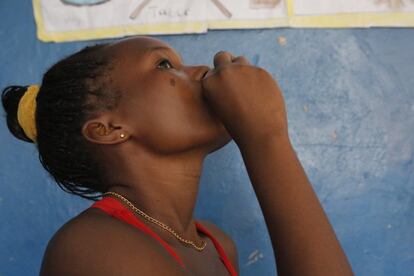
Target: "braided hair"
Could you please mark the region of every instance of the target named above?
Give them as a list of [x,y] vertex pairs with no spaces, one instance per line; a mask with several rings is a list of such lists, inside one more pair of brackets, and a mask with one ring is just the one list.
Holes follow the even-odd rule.
[[[114,58],[103,54],[99,51],[107,44],[102,44],[93,46],[89,46],[70,56],[65,58],[54,65],[44,74],[39,93],[36,99],[37,106],[36,111],[37,144],[40,162],[54,179],[63,191],[91,200],[96,201],[107,189],[104,184],[103,177],[103,169],[89,142],[84,138],[81,130],[84,123],[90,118],[101,111],[110,110],[116,107],[121,97],[120,92],[113,87],[110,74],[115,62]],[[28,86],[8,86],[3,91],[1,96],[4,109],[7,114],[7,124],[10,131],[16,138],[28,142],[34,142],[26,136],[17,119],[17,110],[19,101],[26,91]]]

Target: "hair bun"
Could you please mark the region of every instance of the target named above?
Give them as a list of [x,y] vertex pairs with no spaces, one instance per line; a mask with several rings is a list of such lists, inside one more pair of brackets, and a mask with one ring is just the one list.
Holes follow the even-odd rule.
[[33,141],[27,137],[24,131],[20,125],[18,121],[17,116],[18,107],[20,100],[23,96],[27,90],[28,86],[7,86],[3,91],[1,97],[4,110],[6,111],[7,125],[11,133],[17,138],[24,141],[28,142],[33,143]]

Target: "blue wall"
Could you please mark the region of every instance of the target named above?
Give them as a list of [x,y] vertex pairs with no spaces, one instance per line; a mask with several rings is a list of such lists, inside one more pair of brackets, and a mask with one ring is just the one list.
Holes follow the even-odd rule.
[[[181,53],[187,63],[211,63],[213,53],[224,49],[249,58],[256,64],[265,68],[278,78],[286,99],[292,141],[304,166],[357,275],[413,275],[414,269],[414,174],[413,152],[414,137],[414,29],[359,29],[351,30],[276,29],[272,30],[216,31],[203,35],[161,36]],[[46,244],[56,230],[68,220],[90,206],[90,202],[65,193],[58,188],[41,167],[34,146],[16,140],[9,134],[4,120],[0,120],[0,275],[37,275]],[[230,144],[207,158],[203,175],[196,215],[214,221],[233,237],[238,245],[241,275],[275,275],[276,269],[270,243],[261,211],[252,189],[241,157],[234,143]],[[0,87],[12,84],[30,84],[39,82],[44,71],[53,63],[88,44],[84,42],[53,44],[36,40],[31,1],[26,0],[0,0]],[[279,35],[287,38],[287,45],[281,46],[278,42]],[[257,258],[248,258],[254,252]]]

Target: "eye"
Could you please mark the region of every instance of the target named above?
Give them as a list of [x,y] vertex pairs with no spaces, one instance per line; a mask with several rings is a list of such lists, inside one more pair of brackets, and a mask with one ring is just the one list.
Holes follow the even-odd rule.
[[173,67],[171,63],[168,59],[163,59],[158,63],[157,68],[168,69],[174,68]]

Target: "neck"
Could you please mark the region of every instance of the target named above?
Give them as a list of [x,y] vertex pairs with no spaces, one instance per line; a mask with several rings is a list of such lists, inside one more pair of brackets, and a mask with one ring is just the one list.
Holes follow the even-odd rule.
[[[191,240],[199,245],[201,241],[197,231],[193,217],[193,212],[195,207],[203,161],[207,153],[196,151],[187,152],[174,155],[161,155],[152,153],[141,148],[133,154],[129,148],[128,153],[127,158],[118,157],[111,165],[111,171],[117,173],[112,176],[108,176],[109,187],[108,191],[116,192],[126,198],[136,207],[148,215],[172,228],[175,232],[183,238]],[[169,243],[173,245],[181,243],[173,235],[160,227],[148,221],[140,215],[135,213],[138,218],[158,234],[162,238]]]

